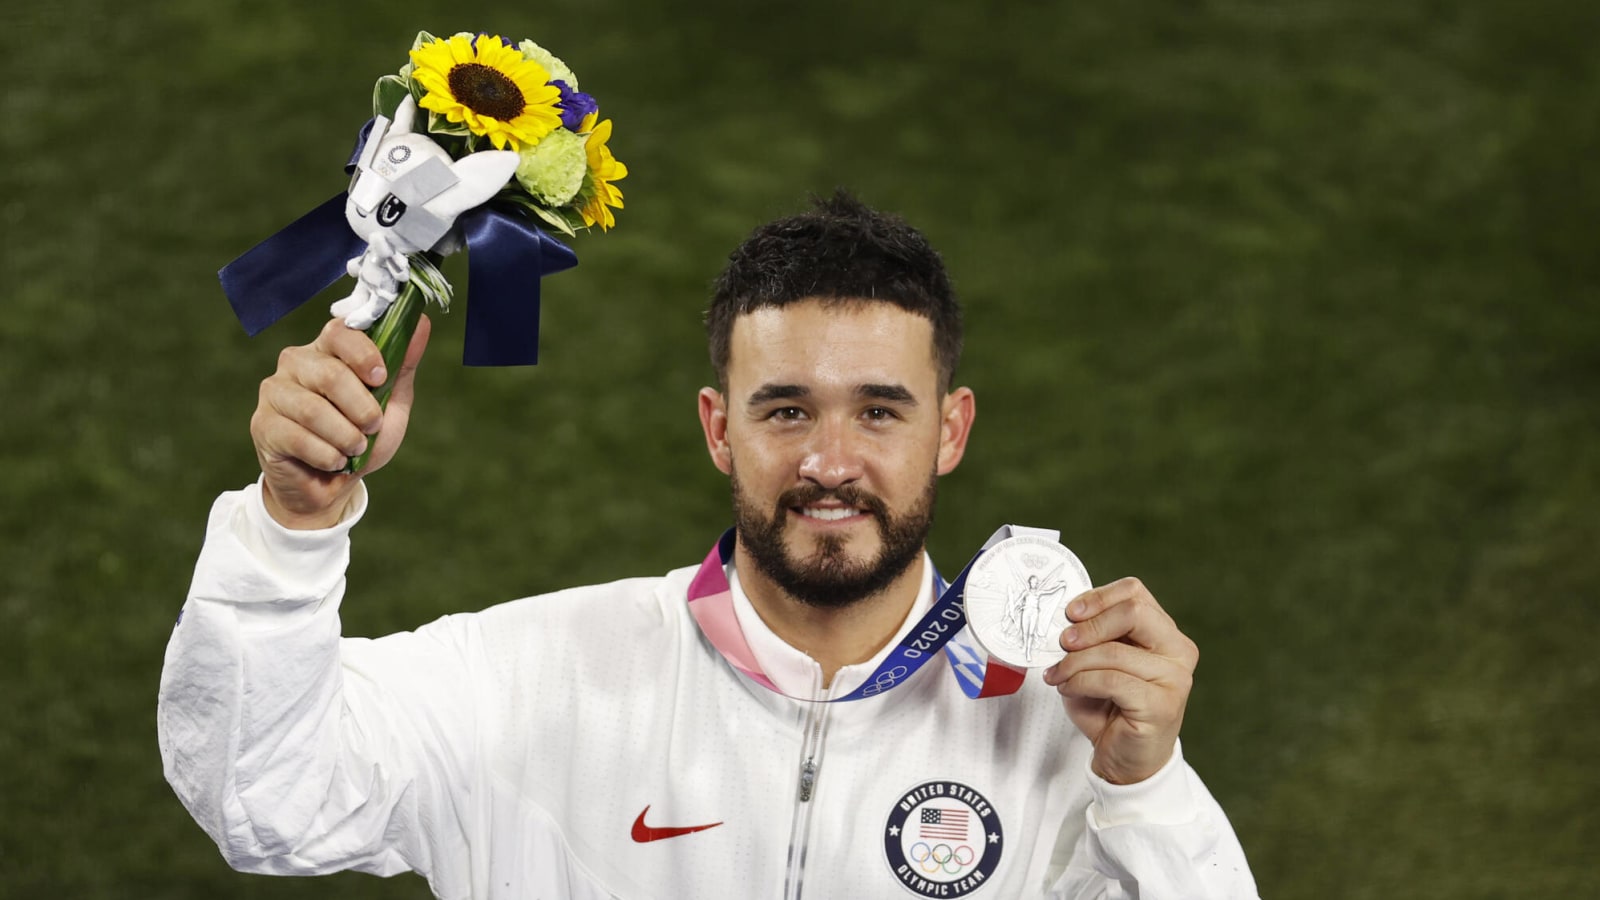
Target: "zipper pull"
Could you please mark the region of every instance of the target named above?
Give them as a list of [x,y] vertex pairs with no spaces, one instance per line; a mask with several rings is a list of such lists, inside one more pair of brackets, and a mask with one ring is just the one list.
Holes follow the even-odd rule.
[[799,785],[799,802],[807,802],[812,798],[816,777],[816,768],[813,760],[808,759],[802,766]]

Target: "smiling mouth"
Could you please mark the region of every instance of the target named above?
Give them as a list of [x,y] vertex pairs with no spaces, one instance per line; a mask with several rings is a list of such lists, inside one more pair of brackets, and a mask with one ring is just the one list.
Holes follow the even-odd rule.
[[790,509],[802,517],[827,522],[838,521],[859,516],[866,515],[865,511],[850,507],[794,507]]

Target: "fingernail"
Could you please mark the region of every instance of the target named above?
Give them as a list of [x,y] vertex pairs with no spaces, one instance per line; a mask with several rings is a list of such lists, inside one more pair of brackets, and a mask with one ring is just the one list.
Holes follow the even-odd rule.
[[1070,607],[1068,612],[1075,619],[1083,617],[1086,612],[1086,604],[1081,601],[1075,601]]
[[354,449],[348,452],[348,456],[355,457],[359,456],[367,450],[368,442],[364,439],[357,445],[355,445]]
[[386,369],[382,366],[378,366],[373,368],[369,374],[368,381],[378,384],[382,384],[386,379]]
[[1063,644],[1070,645],[1076,645],[1079,640],[1079,631],[1074,627],[1070,627],[1065,630],[1063,637]]

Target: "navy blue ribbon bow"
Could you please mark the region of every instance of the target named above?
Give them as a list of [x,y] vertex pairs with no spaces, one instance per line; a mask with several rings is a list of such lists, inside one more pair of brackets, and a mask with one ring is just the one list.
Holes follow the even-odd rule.
[[[537,362],[541,277],[574,267],[578,260],[571,249],[522,217],[483,205],[458,217],[468,250],[468,306],[462,363],[471,366],[533,365]],[[249,335],[254,336],[345,275],[347,261],[363,252],[366,243],[350,229],[344,214],[346,195],[343,191],[224,266],[218,275],[232,308]],[[371,131],[371,120],[362,129],[346,172],[350,173]]]

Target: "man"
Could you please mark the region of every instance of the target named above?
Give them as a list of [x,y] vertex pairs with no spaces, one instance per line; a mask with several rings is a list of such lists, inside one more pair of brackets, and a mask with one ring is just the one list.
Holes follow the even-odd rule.
[[[287,349],[263,386],[251,427],[263,474],[258,484],[216,502],[188,602],[168,648],[159,715],[166,776],[233,866],[247,871],[304,874],[350,868],[383,874],[415,869],[444,898],[625,897],[1255,897],[1254,883],[1226,817],[1182,758],[1177,738],[1198,652],[1140,583],[1126,578],[1073,599],[1059,665],[969,700],[942,654],[915,649],[940,586],[924,550],[938,478],[959,465],[975,415],[973,391],[950,385],[961,344],[961,316],[939,257],[917,231],[842,194],[759,229],[729,258],[706,319],[719,388],[701,390],[698,409],[710,457],[732,482],[735,528],[698,567],[510,603],[373,641],[338,636],[349,531],[367,506],[362,477],[335,474],[378,433],[369,473],[391,458],[403,436],[429,325],[420,327],[386,414],[366,390],[384,380],[380,357],[365,336],[332,322],[311,346]],[[910,657],[937,657],[910,673]]]

